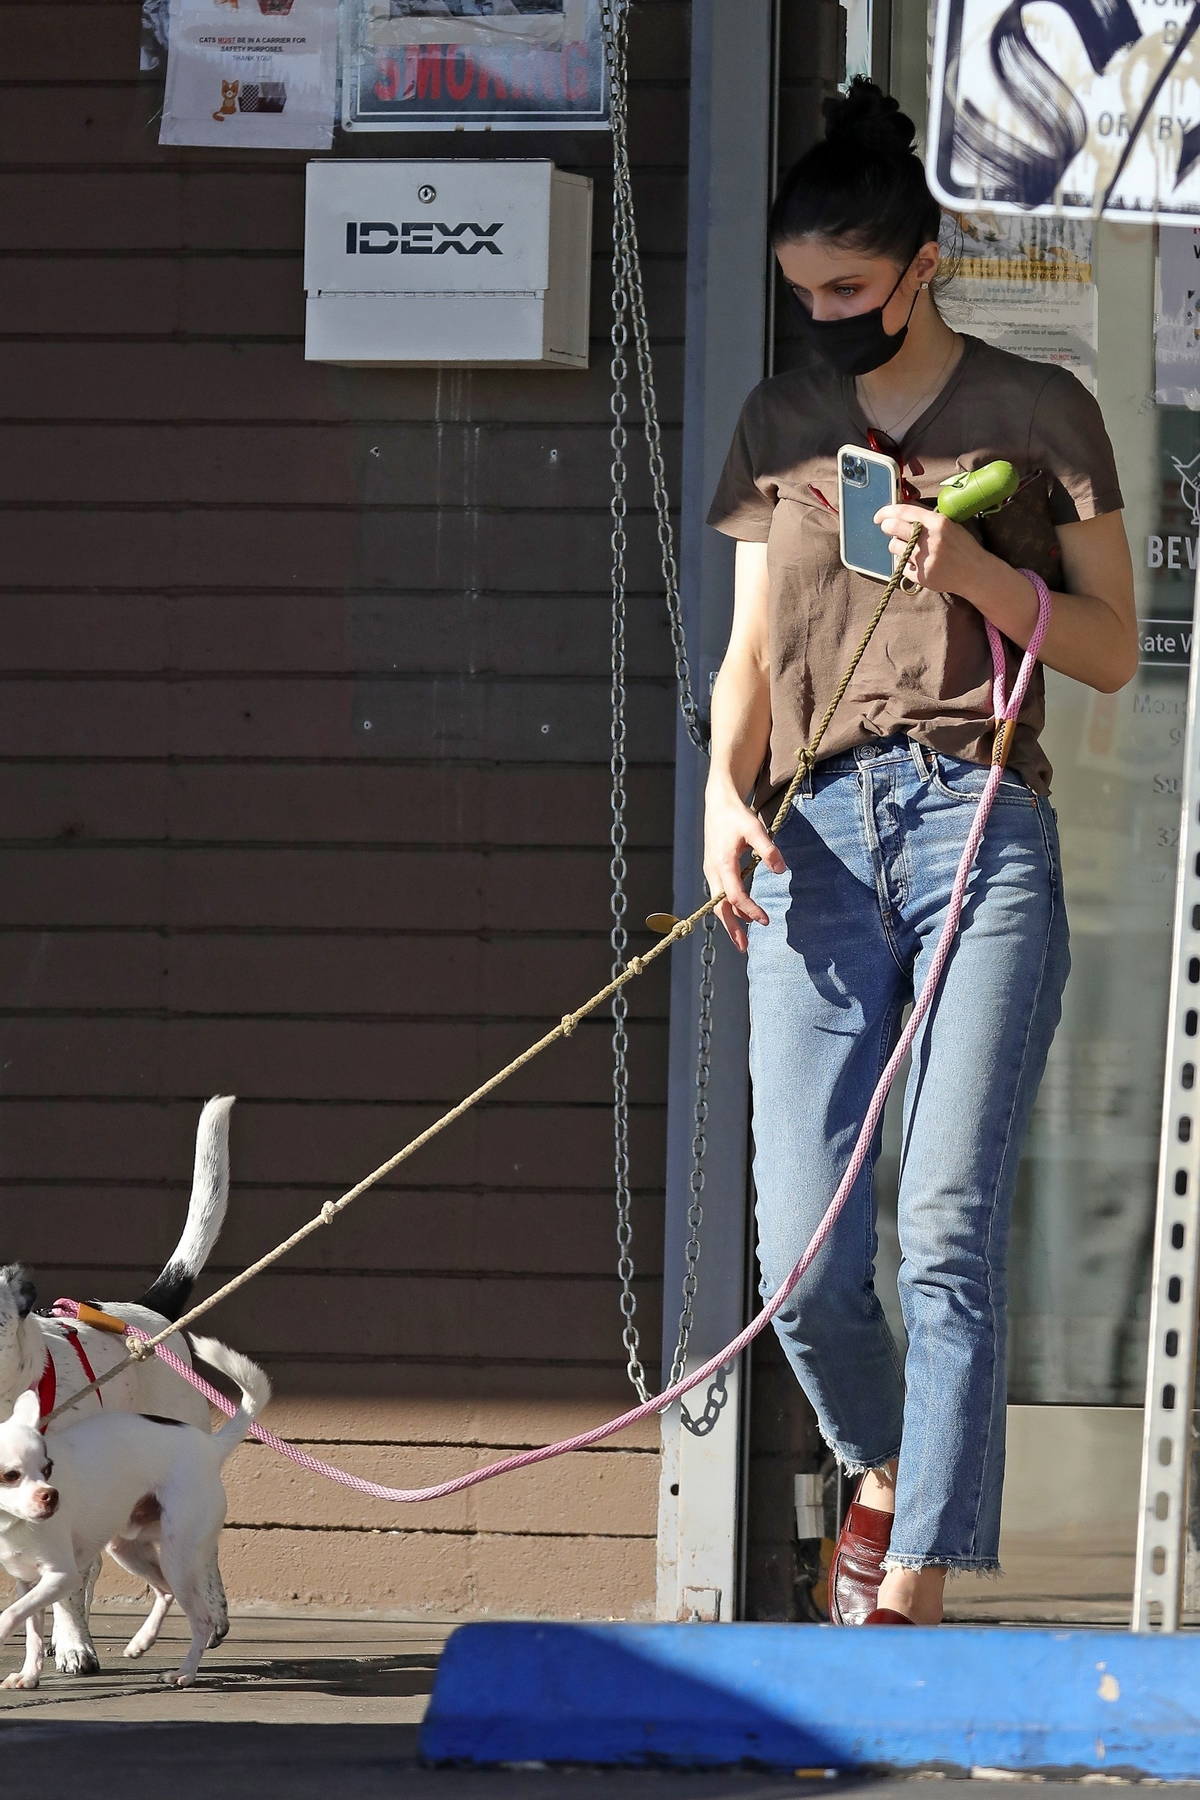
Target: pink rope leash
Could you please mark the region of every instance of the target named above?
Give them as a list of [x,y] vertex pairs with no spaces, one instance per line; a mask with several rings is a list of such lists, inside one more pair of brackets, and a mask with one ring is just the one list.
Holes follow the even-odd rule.
[[[845,1173],[810,1242],[782,1284],[742,1332],[697,1369],[653,1398],[598,1426],[557,1443],[517,1453],[447,1481],[424,1488],[395,1488],[376,1484],[317,1459],[253,1422],[248,1434],[307,1470],[366,1496],[390,1502],[413,1503],[446,1497],[488,1479],[596,1444],[665,1409],[734,1360],[759,1335],[785,1303],[825,1243],[863,1167],[891,1085],[934,999],[958,929],[969,878],[1004,769],[996,762],[990,768],[954,879],[946,918],[925,983],[870,1102]],[[1010,697],[1006,692],[1006,661],[1002,636],[986,621],[993,662],[993,713],[998,723],[1017,721],[1050,617],[1050,597],[1043,580],[1030,570],[1024,570],[1038,597],[1038,616]],[[155,1354],[230,1417],[237,1409],[222,1393],[162,1344]],[[59,1299],[52,1310],[62,1316],[77,1317],[78,1303]],[[129,1324],[126,1335],[143,1340],[150,1335]]]

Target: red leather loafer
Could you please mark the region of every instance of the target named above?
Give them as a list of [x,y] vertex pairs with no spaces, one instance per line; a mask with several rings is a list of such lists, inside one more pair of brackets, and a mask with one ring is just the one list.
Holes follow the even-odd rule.
[[829,1602],[831,1623],[845,1626],[864,1624],[875,1609],[878,1592],[883,1576],[882,1561],[888,1549],[893,1521],[892,1514],[868,1507],[856,1500],[850,1505],[836,1545],[829,1572]]
[[868,1614],[863,1623],[869,1626],[912,1626],[915,1622],[906,1615],[896,1610],[888,1608],[876,1608]]

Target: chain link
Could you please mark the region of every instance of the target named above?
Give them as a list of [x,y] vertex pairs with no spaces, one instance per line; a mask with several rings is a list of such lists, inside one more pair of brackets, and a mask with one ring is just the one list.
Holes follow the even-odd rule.
[[[695,701],[683,625],[678,572],[638,243],[628,148],[627,37],[629,0],[600,0],[613,147],[613,199],[611,413],[612,682],[611,687],[611,926],[612,979],[625,970],[627,953],[626,707],[628,400],[630,330],[637,370],[679,704],[687,735],[698,750],[707,750],[707,734]],[[627,1001],[622,987],[612,1000],[614,1178],[622,1334],[629,1378],[642,1401],[650,1398],[636,1321],[630,1182]],[[701,960],[698,1064],[682,1309],[672,1368],[682,1371],[692,1324],[699,1254],[712,1026],[712,983],[715,942],[711,915],[706,921]]]

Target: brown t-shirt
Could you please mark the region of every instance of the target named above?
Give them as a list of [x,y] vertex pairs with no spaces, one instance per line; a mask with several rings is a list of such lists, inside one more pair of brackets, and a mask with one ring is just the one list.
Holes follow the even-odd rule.
[[[792,778],[796,755],[830,700],[882,592],[881,583],[843,568],[839,551],[836,455],[843,443],[866,444],[867,425],[851,381],[814,362],[762,382],[746,400],[707,521],[733,538],[768,544],[772,742],[755,799],[763,806]],[[1004,509],[969,526],[1004,562],[1037,571],[1053,590],[1063,585],[1055,525],[1120,510],[1123,504],[1110,442],[1096,401],[1070,371],[1026,360],[965,335],[963,352],[947,384],[903,437],[904,474],[928,502],[944,479],[1000,458],[1011,462],[1022,477],[1041,471]],[[894,595],[821,744],[822,757],[895,732],[905,732],[936,751],[986,765],[992,754],[992,664],[983,615],[965,599],[923,590]],[[1013,739],[1009,762],[1038,793],[1048,793],[1052,769],[1038,739],[1045,717],[1044,677],[1036,669]],[[1008,644],[1009,687],[1020,664],[1020,651]]]

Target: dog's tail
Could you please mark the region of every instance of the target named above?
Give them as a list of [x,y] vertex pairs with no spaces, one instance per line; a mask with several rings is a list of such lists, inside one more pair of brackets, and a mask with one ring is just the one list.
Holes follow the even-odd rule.
[[196,1357],[227,1376],[241,1389],[242,1398],[239,1410],[215,1435],[214,1441],[220,1446],[223,1462],[245,1438],[251,1422],[263,1409],[271,1397],[271,1383],[263,1370],[254,1362],[217,1340],[196,1336],[191,1339],[193,1352]]
[[235,1097],[219,1096],[208,1100],[201,1113],[197,1129],[193,1183],[187,1216],[181,1238],[158,1277],[142,1297],[140,1304],[173,1322],[178,1319],[188,1303],[196,1277],[203,1268],[216,1241],[225,1216],[229,1183],[229,1115]]

